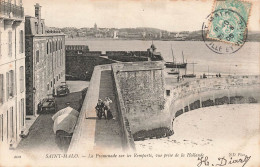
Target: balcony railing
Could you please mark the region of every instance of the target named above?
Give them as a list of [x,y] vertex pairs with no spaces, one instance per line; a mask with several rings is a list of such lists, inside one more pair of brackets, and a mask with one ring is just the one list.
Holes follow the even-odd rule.
[[21,6],[19,6],[12,4],[11,3],[0,0],[0,16],[4,15],[9,17],[10,15],[10,13],[12,13],[12,17],[19,18],[23,18],[24,16],[24,8]]

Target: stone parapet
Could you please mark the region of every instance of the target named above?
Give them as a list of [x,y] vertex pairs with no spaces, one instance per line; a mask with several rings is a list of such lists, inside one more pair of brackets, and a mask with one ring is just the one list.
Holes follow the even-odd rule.
[[170,91],[171,89],[171,98],[174,99],[185,97],[189,95],[198,93],[211,91],[216,90],[220,90],[244,86],[248,86],[260,84],[260,76],[256,75],[251,75],[253,76],[232,76],[220,78],[219,78],[198,79],[193,81],[187,82],[182,82],[177,85],[173,87],[171,87],[167,86]]
[[260,101],[260,76],[228,76],[230,77],[218,78],[204,79],[200,79],[189,82],[184,82],[180,83],[176,86],[172,87],[167,86],[167,90],[170,91],[170,96],[167,97],[166,106],[171,112],[171,116],[173,120],[178,116],[184,113],[198,108],[211,106],[216,105],[230,104],[247,103],[256,103]]
[[126,110],[123,99],[121,92],[121,87],[120,89],[118,78],[115,76],[117,75],[115,71],[113,69],[113,74],[115,91],[117,103],[118,109],[119,117],[122,133],[122,142],[125,150],[135,150],[135,146],[133,136],[130,128],[130,124],[126,116]]

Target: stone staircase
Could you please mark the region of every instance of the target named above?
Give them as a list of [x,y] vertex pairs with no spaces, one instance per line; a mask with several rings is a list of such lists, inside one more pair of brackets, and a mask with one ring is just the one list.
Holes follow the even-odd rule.
[[103,118],[99,120],[97,118],[96,124],[95,139],[96,149],[108,148],[109,149],[122,149],[121,135],[121,131],[118,118],[118,114],[114,90],[113,83],[112,73],[111,70],[101,71],[100,88],[99,95],[99,99],[105,100],[105,97],[109,97],[112,101],[112,104],[110,104],[112,114],[115,119],[106,120]]

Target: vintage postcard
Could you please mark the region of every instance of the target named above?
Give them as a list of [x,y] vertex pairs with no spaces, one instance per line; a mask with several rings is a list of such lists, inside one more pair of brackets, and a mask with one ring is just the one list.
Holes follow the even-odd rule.
[[11,166],[47,166],[110,166],[130,167],[135,166],[208,167],[220,166],[227,167],[260,167],[260,23],[260,1],[256,0],[52,0],[0,0],[0,166],[6,167]]

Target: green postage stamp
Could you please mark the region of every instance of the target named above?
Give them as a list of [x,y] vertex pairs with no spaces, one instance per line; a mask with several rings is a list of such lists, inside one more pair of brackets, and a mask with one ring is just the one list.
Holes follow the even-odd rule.
[[207,34],[207,38],[229,43],[237,45],[240,45],[244,43],[246,39],[247,27],[248,22],[250,13],[251,6],[252,4],[248,2],[236,0],[216,0],[214,6],[212,14],[210,18],[209,27],[209,31]]

